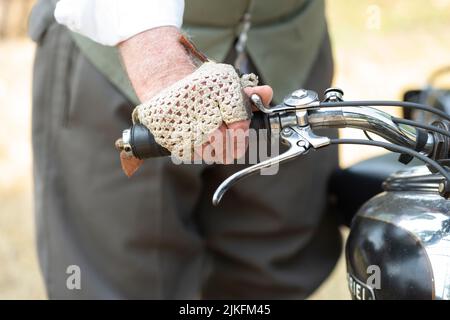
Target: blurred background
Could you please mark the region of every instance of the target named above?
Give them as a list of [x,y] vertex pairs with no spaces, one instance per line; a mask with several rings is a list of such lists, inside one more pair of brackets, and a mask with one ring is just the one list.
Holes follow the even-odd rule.
[[[327,12],[336,65],[334,84],[344,89],[346,99],[401,99],[405,89],[422,87],[432,71],[450,64],[450,0],[327,0]],[[38,267],[35,249],[32,192],[32,169],[30,137],[31,91],[31,81],[34,45],[26,36],[27,16],[35,0],[0,0],[0,217],[0,299],[45,299],[46,297]],[[345,265],[342,257],[336,269],[320,289],[313,295],[312,299],[348,299],[345,275]],[[343,167],[384,152],[374,148],[345,146],[340,149],[340,162]],[[364,137],[359,133],[352,130],[341,131],[343,137]],[[343,237],[349,232],[343,228]],[[399,111],[392,109],[393,114]]]

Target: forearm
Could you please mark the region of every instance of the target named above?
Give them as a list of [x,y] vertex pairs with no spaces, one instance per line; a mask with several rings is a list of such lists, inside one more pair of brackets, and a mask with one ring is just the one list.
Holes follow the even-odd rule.
[[122,57],[125,68],[138,97],[142,101],[147,101],[164,88],[169,86],[179,80],[190,74],[195,70],[195,66],[183,45],[178,41],[181,35],[179,30],[176,27],[168,26],[155,28],[138,34],[127,40],[120,43],[118,47]]

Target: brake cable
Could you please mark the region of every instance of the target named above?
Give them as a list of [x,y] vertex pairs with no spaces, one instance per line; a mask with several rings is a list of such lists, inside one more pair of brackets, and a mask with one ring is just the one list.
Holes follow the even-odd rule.
[[321,102],[316,106],[320,108],[339,107],[354,107],[369,106],[392,107],[401,107],[413,109],[418,109],[430,112],[443,118],[450,121],[450,115],[449,115],[442,111],[423,104],[409,102],[395,101],[387,101],[377,100],[369,101],[363,100],[365,101],[350,101],[328,102]]
[[450,138],[450,132],[441,128],[431,125],[423,124],[419,122],[411,120],[394,117],[391,119],[396,123],[404,124],[432,131],[439,133],[446,136]]
[[432,167],[441,174],[442,174],[446,181],[444,184],[439,186],[439,191],[440,195],[446,198],[450,195],[450,173],[442,166],[437,162],[420,153],[409,148],[389,143],[378,141],[358,139],[330,139],[330,143],[335,145],[340,144],[344,144],[365,145],[374,146],[384,148],[390,151],[403,154],[407,154],[411,156],[415,157],[424,162]]

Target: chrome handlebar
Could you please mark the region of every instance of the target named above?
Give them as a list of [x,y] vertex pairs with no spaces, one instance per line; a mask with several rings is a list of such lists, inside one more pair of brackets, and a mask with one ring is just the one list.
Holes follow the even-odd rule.
[[[371,132],[379,136],[392,143],[403,146],[415,148],[417,143],[417,129],[411,126],[396,123],[392,120],[392,116],[387,113],[371,107],[334,107],[312,110],[308,111],[308,121],[311,127],[316,129],[323,128],[355,128]],[[428,139],[422,151],[427,155],[432,153],[434,145],[434,140],[433,135],[428,134]]]
[[[329,145],[331,140],[327,137],[321,137],[314,134],[313,129],[328,128],[355,128],[373,133],[395,144],[415,149],[417,144],[418,135],[416,128],[408,125],[395,123],[389,114],[380,110],[369,107],[322,107],[316,92],[310,90],[298,89],[285,98],[282,104],[270,108],[265,106],[258,95],[252,95],[251,99],[255,106],[268,117],[272,137],[279,137],[282,143],[288,146],[288,151],[237,172],[222,182],[213,195],[213,204],[217,205],[227,190],[236,182],[263,169],[292,159],[305,153],[311,148],[317,149]],[[325,92],[325,102],[337,102],[342,101],[343,92],[339,89],[331,88]],[[434,144],[434,137],[430,132],[425,143],[421,150],[427,156],[433,154]]]

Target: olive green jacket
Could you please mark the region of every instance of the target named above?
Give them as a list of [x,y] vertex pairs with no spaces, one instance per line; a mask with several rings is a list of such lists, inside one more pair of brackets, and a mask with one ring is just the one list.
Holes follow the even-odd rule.
[[[305,81],[324,36],[326,26],[323,0],[255,0],[252,10],[252,26],[248,34],[247,51],[265,82],[273,87],[275,94],[274,99],[279,102],[285,94],[300,87]],[[213,60],[222,61],[231,48],[241,28],[241,20],[250,0],[186,0],[183,27],[197,47]],[[73,38],[83,52],[93,64],[135,104],[139,103],[122,66],[116,47],[102,46],[78,34],[73,33]]]

